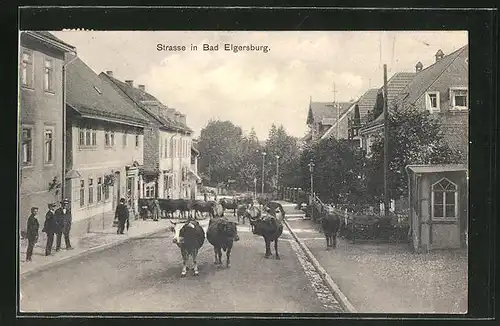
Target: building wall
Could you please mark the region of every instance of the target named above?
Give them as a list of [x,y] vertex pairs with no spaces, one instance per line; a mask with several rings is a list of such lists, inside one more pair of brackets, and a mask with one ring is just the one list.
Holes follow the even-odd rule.
[[[112,214],[120,197],[126,197],[127,174],[126,166],[132,166],[135,162],[139,165],[143,164],[143,154],[144,138],[142,129],[130,126],[100,122],[95,120],[81,120],[75,122],[69,130],[71,134],[72,165],[67,168],[77,171],[81,176],[68,181],[67,195],[71,203],[73,221],[75,225],[75,232],[82,231],[87,231],[92,227],[98,227],[102,228],[102,224],[92,224],[90,220],[95,220],[99,216],[103,217],[108,216],[112,220]],[[79,146],[80,127],[84,127],[96,131],[96,146]],[[137,210],[138,186],[138,169],[133,172],[132,197],[136,200],[132,201],[132,210]],[[111,174],[117,176],[119,171],[119,176],[114,185],[109,187],[109,195],[106,199],[104,181],[106,175]],[[105,146],[105,130],[114,131],[114,146]],[[99,177],[101,180],[102,197],[99,202],[98,197]],[[84,187],[84,197],[81,203],[80,189],[82,180]],[[139,146],[135,147],[135,135],[139,135]],[[127,145],[123,143],[123,134],[127,135]],[[90,178],[93,182],[93,189],[89,188]],[[93,202],[89,202],[90,192],[92,192]],[[104,223],[104,227],[110,227],[109,223]]]
[[[31,87],[20,86],[19,114],[20,118],[20,137],[22,137],[23,127],[31,127],[32,147],[32,163],[27,166],[23,166],[20,160],[19,214],[20,229],[25,229],[31,206],[39,207],[40,216],[44,216],[49,202],[56,202],[60,200],[60,196],[48,191],[50,181],[56,176],[60,182],[62,175],[62,119],[63,101],[62,72],[63,58],[62,54],[36,44],[22,41],[21,49],[27,49],[32,51],[33,70]],[[44,132],[46,128],[52,128],[53,132],[53,160],[51,164],[44,164]],[[44,90],[44,57],[51,58],[53,63],[53,87],[54,91],[49,93]],[[21,141],[19,141],[19,152],[21,156]]]
[[149,170],[153,170],[158,167],[159,163],[159,156],[158,152],[159,142],[159,130],[157,125],[152,124],[144,129],[144,143],[143,148],[144,168]]

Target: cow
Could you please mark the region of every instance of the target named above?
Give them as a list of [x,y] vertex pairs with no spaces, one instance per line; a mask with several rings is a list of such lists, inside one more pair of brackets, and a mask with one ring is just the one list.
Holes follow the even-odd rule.
[[245,218],[248,217],[248,211],[249,205],[247,204],[241,204],[243,205],[238,205],[237,212],[237,217],[238,223],[240,222],[240,218],[242,218],[242,221],[244,225],[245,223]]
[[218,202],[214,201],[212,201],[213,205],[213,213],[214,217],[223,217],[224,215],[224,209],[222,205]]
[[278,251],[278,240],[281,235],[283,231],[283,225],[281,217],[281,211],[277,207],[273,214],[268,212],[257,218],[251,218],[250,222],[253,228],[252,233],[263,237],[265,241],[266,252],[265,253],[265,258],[269,258],[271,255],[270,243],[274,241],[275,249],[275,257],[278,261],[280,258]]
[[233,211],[233,216],[236,216],[236,212],[238,205],[238,203],[236,199],[221,198],[219,201],[219,202],[222,206],[225,212],[226,209],[232,209]]
[[209,243],[213,245],[214,249],[215,257],[215,265],[220,266],[222,265],[222,249],[226,254],[226,267],[230,267],[230,257],[232,248],[234,242],[239,241],[239,237],[237,231],[237,226],[235,222],[228,221],[227,219],[222,217],[223,218],[216,218],[210,219],[208,228],[206,236]]
[[197,221],[190,219],[182,223],[170,221],[173,225],[170,227],[170,231],[174,234],[173,242],[180,248],[183,262],[181,277],[187,276],[187,259],[191,256],[193,260],[193,275],[197,276],[199,273],[197,263],[197,255],[205,240],[205,232]]
[[186,211],[190,216],[192,205],[191,200],[181,199],[158,199],[160,205],[160,209],[168,215],[170,213],[171,217],[173,218],[174,213],[178,211],[179,211],[179,217],[182,215],[183,218],[186,218]]
[[194,210],[194,214],[195,220],[197,215],[202,215],[199,213],[208,213],[211,218],[215,217],[214,216],[214,206],[216,203],[212,201],[206,201],[196,200],[192,202],[192,207],[190,207]]
[[338,215],[323,208],[322,207],[320,214],[320,218],[323,231],[326,239],[327,245],[327,250],[330,248],[336,248],[336,241],[337,235],[339,231],[341,223],[341,219]]
[[[275,217],[279,217],[282,221],[285,217],[285,212],[282,206],[282,205],[277,202],[273,201],[270,201],[265,204],[264,208],[267,212]],[[277,216],[276,213],[277,211],[280,215]]]

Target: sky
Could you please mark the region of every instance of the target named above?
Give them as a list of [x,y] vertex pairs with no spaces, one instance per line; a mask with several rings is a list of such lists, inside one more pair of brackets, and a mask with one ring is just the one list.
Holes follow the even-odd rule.
[[[271,124],[283,125],[289,134],[298,137],[303,137],[307,130],[306,121],[310,99],[320,102],[356,100],[370,88],[377,88],[383,86],[383,64],[387,64],[388,78],[397,72],[414,72],[416,63],[420,61],[426,67],[435,62],[434,54],[440,49],[447,55],[468,43],[467,31],[300,31],[252,32],[192,31],[81,31],[70,30],[51,32],[56,36],[77,48],[78,56],[97,73],[113,70],[114,77],[123,80],[133,80],[134,85],[144,84],[146,90],[166,105],[186,115],[187,123],[195,132],[195,138],[210,119],[229,120],[247,132],[254,128],[260,140],[266,140]],[[236,53],[224,50],[224,44],[267,46],[269,51],[241,51]],[[158,51],[157,44],[172,46],[186,46],[186,51]],[[218,51],[203,51],[202,44],[219,45]],[[190,50],[191,45],[197,45],[197,50]]]

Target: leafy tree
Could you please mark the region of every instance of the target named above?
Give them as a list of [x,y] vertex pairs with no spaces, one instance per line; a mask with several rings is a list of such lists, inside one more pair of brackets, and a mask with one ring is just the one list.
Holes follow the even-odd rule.
[[384,98],[383,94],[384,93],[379,91],[377,95],[376,102],[373,109],[371,119],[375,119],[383,113],[384,102]]
[[[389,117],[389,127],[388,131],[389,141],[389,169],[388,184],[390,199],[396,199],[407,195],[407,175],[404,167],[410,164],[433,164],[466,163],[466,155],[453,150],[444,142],[439,120],[434,118],[426,111],[421,111],[412,106],[407,106],[401,109],[395,105]],[[382,136],[377,136],[371,148],[372,155],[367,165],[367,189],[374,201],[379,202],[383,199],[383,180],[384,142]]]
[[199,168],[202,173],[207,175],[211,185],[227,181],[229,179],[235,179],[239,171],[238,158],[241,154],[242,131],[240,127],[236,126],[229,121],[210,120],[206,127],[201,130],[198,145],[200,152]]

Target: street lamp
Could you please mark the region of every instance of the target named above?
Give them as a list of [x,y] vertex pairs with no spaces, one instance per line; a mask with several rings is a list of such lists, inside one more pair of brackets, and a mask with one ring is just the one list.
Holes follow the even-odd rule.
[[265,160],[266,152],[262,152],[262,186],[261,193],[263,196],[264,192],[264,184],[265,170],[264,172],[265,164]]
[[310,178],[310,189],[311,187],[310,194],[310,199],[309,203],[311,207],[311,220],[313,217],[313,212],[314,210],[312,206],[313,202],[313,177],[314,167],[315,165],[312,159],[311,159],[308,165],[309,166]]
[[278,155],[276,155],[276,195],[278,198],[279,194],[279,160],[280,156]]

